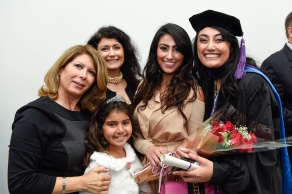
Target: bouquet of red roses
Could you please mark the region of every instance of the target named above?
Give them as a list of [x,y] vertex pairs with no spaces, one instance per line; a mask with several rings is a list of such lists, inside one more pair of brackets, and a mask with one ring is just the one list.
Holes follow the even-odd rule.
[[253,148],[258,141],[256,135],[250,130],[246,126],[242,125],[245,121],[245,116],[241,114],[230,104],[227,104],[213,114],[214,115],[205,121],[195,132],[190,135],[185,139],[180,147],[184,147],[196,151],[200,155],[205,157],[209,157],[213,155],[222,154],[226,154],[248,152],[252,152]]
[[221,150],[225,148],[236,148],[237,146],[239,152],[252,152],[252,149],[253,145],[257,143],[257,139],[254,133],[250,131],[247,130],[247,127],[243,126],[238,127],[234,125],[229,121],[225,123],[216,120],[212,122],[211,131],[213,134],[219,137],[217,148],[220,148]]

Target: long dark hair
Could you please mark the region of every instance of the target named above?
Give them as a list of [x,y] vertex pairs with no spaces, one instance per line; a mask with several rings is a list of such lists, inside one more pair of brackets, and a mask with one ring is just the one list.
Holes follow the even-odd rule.
[[[230,42],[230,54],[229,58],[223,66],[221,74],[222,74],[221,81],[221,85],[220,92],[228,102],[231,98],[236,98],[238,89],[238,80],[236,80],[234,76],[240,56],[240,51],[239,44],[237,39],[234,35],[222,28],[216,26],[211,28],[213,28],[218,30],[221,34],[225,41]],[[209,117],[212,109],[214,92],[214,79],[210,77],[208,72],[208,68],[203,65],[199,59],[198,55],[197,44],[199,32],[195,37],[193,42],[194,58],[194,69],[193,73],[194,77],[198,80],[204,94],[206,107],[205,108],[205,119]],[[248,57],[246,59],[246,63],[256,67],[256,62],[252,58]]]
[[188,35],[184,29],[176,24],[169,23],[160,27],[156,33],[152,41],[147,62],[144,68],[143,73],[144,79],[140,86],[141,86],[139,91],[133,101],[133,106],[135,107],[142,101],[144,104],[137,108],[140,110],[144,110],[147,106],[148,102],[159,88],[161,84],[162,80],[162,71],[157,60],[157,53],[158,43],[162,36],[168,34],[172,36],[174,40],[179,51],[184,55],[184,59],[182,63],[178,69],[174,73],[169,85],[167,86],[165,98],[162,102],[162,113],[166,110],[171,107],[177,107],[179,111],[186,121],[186,118],[182,110],[186,100],[192,89],[194,93],[190,101],[194,101],[196,98],[197,85],[195,80],[192,74],[193,62],[193,58],[191,41]]
[[[124,101],[118,100],[111,100],[114,98],[112,98],[102,104],[98,110],[94,113],[89,124],[89,126],[86,132],[84,143],[86,148],[86,152],[83,164],[86,168],[90,162],[90,157],[93,153],[95,151],[101,152],[106,151],[108,147],[108,143],[105,138],[102,132],[102,128],[104,124],[106,119],[109,115],[109,114],[115,110],[122,112],[129,116],[132,126],[132,134],[134,134],[135,130],[138,126],[134,121],[131,106]],[[133,148],[133,137],[132,135],[128,141],[128,142]]]
[[123,31],[114,26],[105,26],[100,28],[99,28],[97,32],[89,39],[87,43],[97,49],[98,45],[102,38],[113,38],[117,40],[123,47],[124,51],[124,62],[122,66],[121,67],[121,71],[123,74],[123,76],[127,83],[131,84],[137,87],[140,81],[141,76],[141,68],[138,59],[138,53],[130,37]]

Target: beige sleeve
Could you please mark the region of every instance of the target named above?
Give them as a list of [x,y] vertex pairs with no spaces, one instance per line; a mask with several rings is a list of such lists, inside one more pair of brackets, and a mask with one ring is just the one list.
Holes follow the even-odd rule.
[[143,154],[147,153],[146,152],[147,148],[153,145],[155,145],[149,140],[145,139],[142,135],[140,131],[136,131],[136,133],[135,133],[137,136],[138,137],[134,137],[134,146],[137,150],[138,151]]
[[187,125],[188,133],[189,134],[191,134],[193,132],[203,123],[205,111],[205,103],[197,99],[193,102],[192,103],[191,109],[191,114]]

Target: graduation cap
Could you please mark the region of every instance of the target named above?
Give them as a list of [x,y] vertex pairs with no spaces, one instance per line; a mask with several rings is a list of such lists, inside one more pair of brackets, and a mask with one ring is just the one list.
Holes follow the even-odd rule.
[[[243,36],[243,32],[241,27],[240,20],[233,16],[223,13],[211,10],[206,10],[206,11],[196,14],[189,18],[189,20],[194,30],[198,33],[198,32],[206,27],[219,27],[226,30],[235,36]],[[240,53],[240,57],[235,74],[234,75],[236,79],[239,79],[243,77],[245,73],[244,68],[246,64],[245,43],[243,37],[241,40]]]
[[235,36],[242,36],[243,34],[240,22],[240,20],[233,16],[229,15],[219,12],[211,10],[208,10],[201,13],[197,14],[196,14],[189,18],[189,20],[193,28],[196,32],[198,32],[203,29],[203,28],[208,27],[216,26],[224,29],[228,31]]

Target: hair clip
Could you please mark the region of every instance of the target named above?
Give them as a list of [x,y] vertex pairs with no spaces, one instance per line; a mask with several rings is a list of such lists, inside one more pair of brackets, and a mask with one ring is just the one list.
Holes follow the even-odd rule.
[[108,100],[107,100],[106,104],[110,103],[111,102],[126,102],[125,99],[117,96],[116,96],[112,98]]

